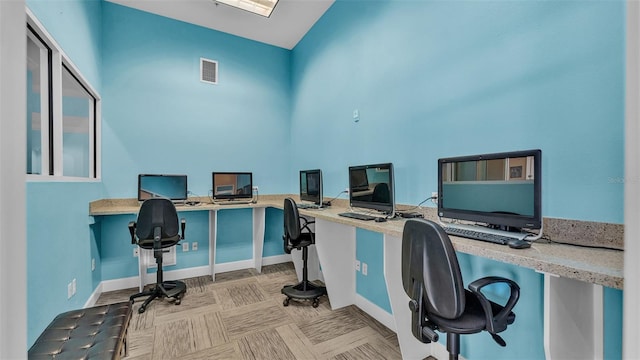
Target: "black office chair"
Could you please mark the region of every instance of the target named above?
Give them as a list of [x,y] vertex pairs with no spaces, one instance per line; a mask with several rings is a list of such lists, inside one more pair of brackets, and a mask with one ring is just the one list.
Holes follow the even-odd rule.
[[[479,279],[469,284],[469,290],[465,290],[456,254],[449,237],[439,225],[431,221],[422,219],[410,219],[405,223],[402,240],[402,280],[405,291],[410,298],[409,307],[412,313],[412,333],[420,342],[427,343],[438,341],[436,330],[447,334],[447,349],[451,360],[458,359],[460,334],[470,334],[487,331],[499,345],[506,346],[505,341],[497,334],[505,330],[516,319],[512,310],[519,298],[519,285],[508,279],[492,276]],[[510,297],[504,307],[487,299],[480,291],[484,286],[496,283],[507,283],[510,288]]]
[[304,217],[300,217],[298,211],[295,201],[289,197],[284,200],[284,250],[289,255],[294,248],[302,251],[303,267],[303,278],[301,282],[295,285],[288,285],[282,288],[281,292],[288,297],[283,302],[283,306],[288,306],[291,299],[308,300],[312,300],[312,307],[318,307],[319,303],[319,297],[326,294],[326,287],[313,284],[308,279],[308,271],[307,267],[308,253],[308,246],[315,243],[315,234],[309,229],[309,224],[315,223],[312,221],[307,221]]
[[186,224],[184,218],[180,222],[181,234],[178,234],[178,218],[176,208],[170,200],[163,198],[152,198],[144,201],[138,214],[137,223],[132,221],[128,224],[132,243],[144,249],[153,249],[157,267],[157,281],[152,289],[130,296],[130,300],[133,304],[135,298],[149,296],[137,311],[142,314],[150,302],[157,298],[173,298],[176,305],[180,304],[181,299],[186,291],[186,284],[181,281],[163,281],[162,254],[169,251],[164,249],[176,245],[184,236]]

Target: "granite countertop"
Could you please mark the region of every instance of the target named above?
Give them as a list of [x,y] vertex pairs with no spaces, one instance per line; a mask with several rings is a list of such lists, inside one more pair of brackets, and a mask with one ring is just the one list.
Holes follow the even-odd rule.
[[[606,229],[606,236],[596,231],[596,239],[583,239],[587,234],[576,230],[576,223],[569,220],[552,219],[555,228],[551,230],[554,239],[568,240],[576,245],[563,244],[542,239],[535,242],[527,249],[513,249],[505,246],[452,236],[451,240],[456,250],[460,252],[483,257],[536,270],[542,272],[623,290],[624,283],[623,268],[624,251],[620,250],[590,247],[578,245],[591,244],[598,240],[597,236],[605,237],[604,246],[608,247],[612,242],[610,238],[622,237],[622,225],[609,225],[603,226],[599,223],[584,223],[586,227]],[[395,219],[384,222],[364,221],[341,217],[336,214],[349,210],[347,200],[334,200],[331,208],[300,210],[300,214],[382,233],[401,240],[405,219]],[[289,196],[297,200],[296,195],[261,195],[257,204],[225,205],[212,204],[208,197],[195,198],[200,204],[193,206],[182,205],[177,207],[179,211],[196,211],[254,207],[268,207],[283,208],[283,199]],[[90,215],[136,214],[140,205],[136,199],[103,199],[90,203]],[[435,220],[435,211],[430,208],[420,208],[427,219]],[[620,244],[622,240],[616,240],[612,243]]]

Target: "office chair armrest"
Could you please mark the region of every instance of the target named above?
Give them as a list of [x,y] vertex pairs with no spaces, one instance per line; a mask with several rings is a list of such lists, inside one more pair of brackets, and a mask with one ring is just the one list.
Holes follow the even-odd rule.
[[[477,280],[468,285],[470,291],[476,295],[480,302],[486,315],[486,330],[492,334],[496,334],[506,329],[507,325],[507,319],[513,308],[516,304],[519,298],[520,290],[519,286],[513,281],[505,278],[493,276],[489,276]],[[485,286],[497,283],[505,283],[509,285],[510,289],[510,295],[508,301],[498,313],[494,315],[490,300],[489,300],[482,294],[481,289]]]
[[181,226],[181,235],[180,239],[184,239],[185,237],[186,221],[183,217],[180,222]]
[[315,224],[315,221],[310,221],[303,217],[298,218],[301,220],[302,220],[301,230],[304,229],[306,229],[308,233],[313,233],[313,232],[309,227],[310,224]]
[[132,221],[130,221],[128,225],[129,230],[131,237],[131,243],[133,244],[137,244],[136,239],[135,241],[135,236],[136,222]]

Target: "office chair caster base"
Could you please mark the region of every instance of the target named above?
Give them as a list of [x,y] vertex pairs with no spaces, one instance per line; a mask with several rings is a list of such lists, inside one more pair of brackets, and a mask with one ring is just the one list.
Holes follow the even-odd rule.
[[312,306],[315,308],[319,306],[319,297],[326,295],[326,288],[323,286],[318,286],[308,281],[304,282],[298,283],[300,284],[286,286],[281,289],[281,293],[288,297],[283,301],[283,306],[288,306],[291,299],[302,300],[312,300]]

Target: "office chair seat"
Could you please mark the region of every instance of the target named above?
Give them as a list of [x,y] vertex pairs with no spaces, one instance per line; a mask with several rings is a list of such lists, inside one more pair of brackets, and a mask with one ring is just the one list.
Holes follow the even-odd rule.
[[[458,318],[452,319],[441,317],[433,313],[429,315],[429,319],[438,324],[439,330],[446,333],[451,332],[461,334],[471,334],[481,332],[486,328],[487,320],[481,304],[476,295],[465,289],[465,310]],[[502,307],[499,305],[491,302],[492,310],[493,313],[498,313]],[[510,325],[515,321],[515,314],[511,311],[506,322]]]

